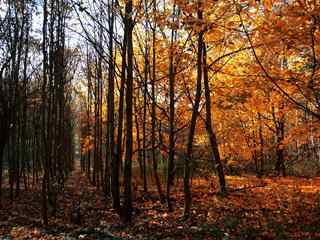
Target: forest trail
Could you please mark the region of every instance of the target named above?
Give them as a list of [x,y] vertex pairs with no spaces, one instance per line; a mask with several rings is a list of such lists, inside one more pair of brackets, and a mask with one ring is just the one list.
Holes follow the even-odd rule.
[[101,191],[91,184],[86,175],[80,171],[79,161],[76,161],[74,169],[65,183],[65,187],[58,197],[57,214],[49,218],[49,227],[43,228],[41,221],[41,196],[39,185],[26,191],[21,189],[21,195],[14,202],[10,202],[7,190],[4,205],[0,212],[0,239],[10,240],[15,239],[56,239],[60,240],[93,239],[113,240],[118,239],[226,239],[319,239],[320,195],[320,178],[306,179],[293,177],[281,178],[258,178],[251,176],[238,177],[234,176],[227,176],[230,193],[224,197],[218,195],[215,178],[212,182],[213,186],[209,187],[209,183],[203,179],[198,179],[193,182],[193,192],[194,204],[192,217],[187,221],[182,220],[183,198],[180,189],[181,185],[177,183],[176,190],[172,193],[174,205],[174,213],[168,213],[165,205],[161,204],[154,191],[144,195],[139,189],[134,193],[138,196],[134,199],[135,212],[132,224],[128,226],[121,225],[118,216],[112,209],[110,200],[105,200]]
[[77,239],[81,238],[84,239],[103,239],[107,240],[112,239],[119,239],[109,232],[110,225],[106,221],[108,216],[112,216],[109,220],[109,222],[114,220],[118,216],[110,210],[110,203],[103,195],[99,189],[93,185],[85,174],[81,172],[80,161],[76,160],[74,164],[74,169],[66,181],[63,193],[59,195],[59,203],[64,219],[62,223],[67,223],[66,225],[69,230],[69,237]]
[[[85,174],[81,172],[80,165],[80,161],[76,160],[73,171],[69,175],[64,187],[59,193],[57,197],[57,207],[55,216],[50,217],[49,222],[49,226],[46,228],[42,226],[41,217],[41,191],[40,184],[34,186],[33,189],[25,190],[21,190],[20,196],[13,202],[6,198],[3,203],[3,208],[0,208],[0,240],[4,239],[8,240],[15,239],[66,239],[70,240],[81,239],[103,239],[108,240],[121,239],[116,237],[109,231],[112,222],[119,218],[110,208],[110,202],[105,200],[101,191],[91,184],[89,180]],[[51,215],[53,210],[51,205],[49,205],[49,211]],[[6,194],[8,197],[8,190]]]

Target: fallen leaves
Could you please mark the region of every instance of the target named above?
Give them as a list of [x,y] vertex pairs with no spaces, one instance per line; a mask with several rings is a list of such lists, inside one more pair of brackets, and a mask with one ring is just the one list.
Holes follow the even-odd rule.
[[[134,206],[137,210],[132,225],[126,226],[121,224],[118,216],[111,208],[111,202],[105,199],[96,188],[91,185],[87,178],[76,170],[66,184],[64,195],[59,196],[59,204],[56,217],[50,219],[50,229],[45,229],[41,226],[40,217],[40,200],[36,192],[22,192],[23,197],[12,203],[6,200],[5,208],[0,210],[0,235],[4,239],[32,239],[118,239],[172,239],[289,239],[314,239],[320,237],[320,178],[307,179],[291,177],[283,178],[266,178],[260,179],[252,176],[236,177],[227,176],[229,192],[228,196],[220,196],[217,191],[216,180],[208,181],[201,179],[193,181],[193,202],[192,217],[185,222],[182,217],[183,209],[183,196],[181,192],[182,184],[177,184],[172,194],[175,205],[175,211],[171,213],[168,212],[165,204],[161,204],[157,196],[156,189],[152,189],[146,196],[140,188],[136,193],[137,199]],[[69,222],[68,215],[72,208],[72,203],[80,200],[81,224],[76,224]]]

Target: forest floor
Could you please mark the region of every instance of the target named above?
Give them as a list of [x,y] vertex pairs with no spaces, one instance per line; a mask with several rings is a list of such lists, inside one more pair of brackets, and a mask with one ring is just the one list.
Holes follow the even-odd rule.
[[182,220],[183,202],[182,186],[178,185],[172,195],[175,209],[174,213],[168,213],[166,206],[161,204],[155,191],[151,191],[145,196],[139,188],[135,193],[135,210],[132,224],[128,226],[121,225],[118,216],[110,207],[110,202],[104,200],[101,190],[97,190],[80,171],[78,166],[76,169],[68,179],[63,194],[59,194],[57,212],[55,217],[50,217],[50,227],[44,228],[41,224],[41,196],[40,187],[28,191],[22,190],[18,198],[11,202],[8,198],[8,191],[3,192],[5,196],[0,211],[0,239],[66,239],[70,240],[81,239],[172,239],[301,239],[320,239],[320,178],[309,179],[292,177],[280,178],[264,178],[260,179],[252,176],[238,177],[227,177],[229,192],[228,196],[220,196],[215,184],[202,179],[193,180],[193,206],[192,217],[187,221]]

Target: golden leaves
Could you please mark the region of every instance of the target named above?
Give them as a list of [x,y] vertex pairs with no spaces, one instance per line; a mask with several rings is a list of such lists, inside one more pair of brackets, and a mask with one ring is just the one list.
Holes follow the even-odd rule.
[[271,0],[263,0],[263,4],[264,8],[268,11],[272,11],[273,3],[275,1]]
[[91,150],[92,148],[93,150],[93,137],[91,136],[87,136],[81,139],[81,141],[82,145],[81,143],[82,148],[81,150],[83,154],[84,154]]

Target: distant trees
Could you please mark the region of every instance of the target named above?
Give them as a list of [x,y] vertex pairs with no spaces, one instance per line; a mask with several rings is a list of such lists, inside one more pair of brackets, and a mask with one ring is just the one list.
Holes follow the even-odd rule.
[[1,128],[0,147],[0,202],[1,200],[1,194],[3,174],[3,169],[8,168],[9,175],[10,195],[11,199],[19,195],[21,177],[23,177],[25,189],[27,186],[27,175],[26,171],[30,170],[30,160],[28,157],[31,152],[27,149],[27,145],[30,139],[30,134],[27,135],[27,114],[29,95],[29,80],[27,74],[28,70],[29,52],[29,36],[31,25],[31,18],[32,4],[28,1],[10,1],[3,5],[3,14],[0,20],[1,31],[0,38],[0,43],[1,55],[0,62],[0,107],[1,117],[0,124]]
[[2,52],[0,82],[1,113],[0,180],[0,189],[2,189],[3,169],[8,169],[9,175],[10,197],[12,201],[19,194],[22,182],[25,190],[39,181],[42,173],[43,222],[48,225],[48,212],[50,208],[50,214],[54,214],[56,209],[56,194],[73,165],[74,148],[72,111],[70,103],[72,99],[71,86],[73,62],[73,52],[65,47],[65,36],[66,18],[68,14],[68,7],[64,1],[48,0],[44,1],[43,10],[43,25],[42,39],[35,38],[33,33],[34,19],[32,14],[39,6],[32,1],[24,0],[22,1],[9,1],[2,3],[1,36],[0,44]]
[[41,138],[43,150],[42,154],[43,164],[42,191],[43,205],[43,221],[46,226],[48,223],[48,206],[52,209],[51,213],[55,214],[57,203],[56,201],[59,187],[64,184],[64,180],[73,167],[73,156],[74,152],[73,135],[73,126],[71,108],[70,104],[72,99],[70,91],[72,76],[72,69],[68,68],[72,62],[72,52],[68,51],[65,46],[65,35],[66,21],[68,14],[68,6],[66,2],[61,0],[45,0],[43,7],[42,50],[43,57],[42,64],[43,64],[42,73],[43,78],[41,84]]

